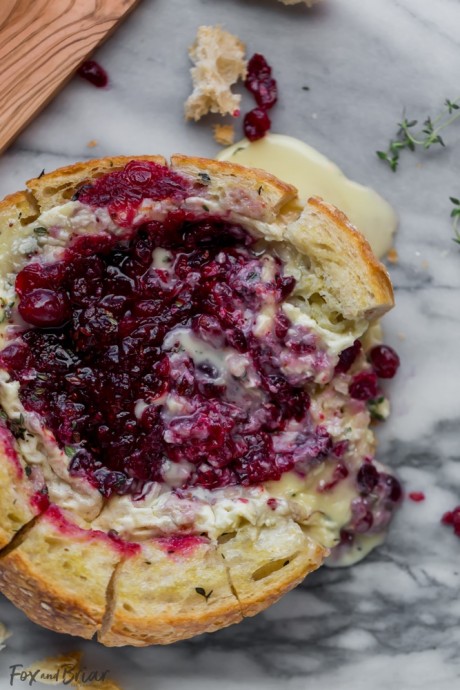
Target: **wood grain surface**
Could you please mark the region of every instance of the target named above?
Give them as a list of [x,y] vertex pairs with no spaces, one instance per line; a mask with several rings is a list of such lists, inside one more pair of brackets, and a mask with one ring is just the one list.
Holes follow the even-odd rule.
[[114,30],[121,19],[136,5],[139,0],[0,0],[0,153],[47,103],[72,75],[82,61]]

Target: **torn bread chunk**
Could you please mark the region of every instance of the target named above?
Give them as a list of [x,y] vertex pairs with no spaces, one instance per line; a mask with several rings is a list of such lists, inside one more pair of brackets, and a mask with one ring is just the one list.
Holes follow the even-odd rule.
[[24,673],[28,673],[33,677],[41,684],[48,685],[59,685],[63,684],[68,685],[70,684],[75,685],[74,679],[78,678],[78,673],[80,669],[82,654],[79,650],[60,655],[47,657],[36,661],[31,664],[24,669]]
[[225,562],[215,544],[203,537],[176,537],[159,539],[144,543],[139,554],[123,563],[117,570],[112,585],[113,602],[104,626],[99,635],[100,641],[108,646],[164,644],[191,637],[199,633],[208,632],[239,622],[242,618],[241,606],[229,583]]
[[224,115],[232,114],[239,109],[241,99],[240,95],[232,93],[231,86],[246,76],[245,46],[237,37],[226,31],[220,26],[201,26],[198,30],[197,36],[189,51],[190,58],[195,65],[191,69],[194,90],[185,103],[185,116],[187,120],[198,120],[209,112]]
[[224,146],[228,146],[234,143],[235,136],[235,132],[233,124],[221,125],[217,124],[213,126],[214,136],[215,141],[219,144]]
[[101,625],[106,605],[106,591],[116,564],[122,559],[123,551],[110,538],[99,532],[82,530],[72,523],[56,508],[50,508],[30,529],[16,547],[1,553],[0,561],[0,587],[4,594],[13,599],[18,607],[23,609],[33,621],[49,629],[65,632],[88,639],[92,637]]

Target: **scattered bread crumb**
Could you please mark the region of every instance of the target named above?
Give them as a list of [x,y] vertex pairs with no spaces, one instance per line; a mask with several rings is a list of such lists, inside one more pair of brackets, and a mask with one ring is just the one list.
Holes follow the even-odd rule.
[[195,41],[189,50],[190,57],[195,66],[191,68],[191,72],[194,90],[185,103],[185,117],[196,121],[209,112],[218,113],[222,115],[233,114],[240,107],[241,95],[233,94],[230,87],[246,75],[245,45],[235,36],[218,26],[200,26]]
[[88,676],[88,670],[81,667],[82,652],[76,651],[54,657],[48,657],[32,664],[23,671],[33,673],[37,672],[36,681],[42,684],[55,685],[70,685],[78,690],[123,690],[120,686],[111,679],[91,680],[85,678],[85,671]]
[[64,671],[67,672],[69,678],[79,671],[82,654],[81,652],[72,652],[54,657],[48,657],[33,663],[23,671],[33,673],[38,671],[36,679],[39,683],[50,685],[57,685],[62,683]]
[[95,139],[91,140],[87,143],[87,147],[89,148],[93,148],[97,146],[98,144],[97,140],[93,140]]
[[399,260],[399,256],[397,250],[393,247],[388,251],[387,255],[387,259],[390,263],[397,264]]
[[214,138],[217,143],[226,146],[228,146],[234,143],[235,135],[234,126],[231,124],[225,125],[221,125],[217,124],[213,126],[214,132]]
[[11,634],[8,630],[4,624],[0,623],[0,650],[1,650],[6,647],[5,646],[4,642],[11,636]]

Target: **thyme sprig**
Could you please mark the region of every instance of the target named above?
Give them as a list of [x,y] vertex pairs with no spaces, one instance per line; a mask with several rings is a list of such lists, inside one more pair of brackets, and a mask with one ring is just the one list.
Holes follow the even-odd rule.
[[404,116],[402,122],[398,123],[399,128],[395,138],[391,140],[386,151],[380,150],[376,152],[377,156],[383,161],[387,163],[393,172],[397,171],[401,151],[405,150],[414,151],[419,147],[426,150],[437,144],[445,147],[444,141],[440,134],[444,129],[460,118],[460,96],[454,100],[446,99],[444,103],[444,108],[440,114],[433,119],[429,116],[425,119],[421,128],[415,129],[418,124],[418,120],[411,120]]

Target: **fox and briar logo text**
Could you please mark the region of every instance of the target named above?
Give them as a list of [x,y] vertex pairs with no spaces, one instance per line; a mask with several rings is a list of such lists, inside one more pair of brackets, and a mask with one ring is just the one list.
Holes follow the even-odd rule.
[[17,681],[28,684],[30,687],[35,683],[48,683],[52,681],[66,685],[79,683],[84,685],[89,683],[105,681],[109,672],[108,670],[102,671],[91,671],[84,669],[76,669],[74,665],[64,663],[55,671],[51,672],[38,668],[32,671],[25,669],[23,664],[16,664],[9,667],[10,671],[10,687]]

